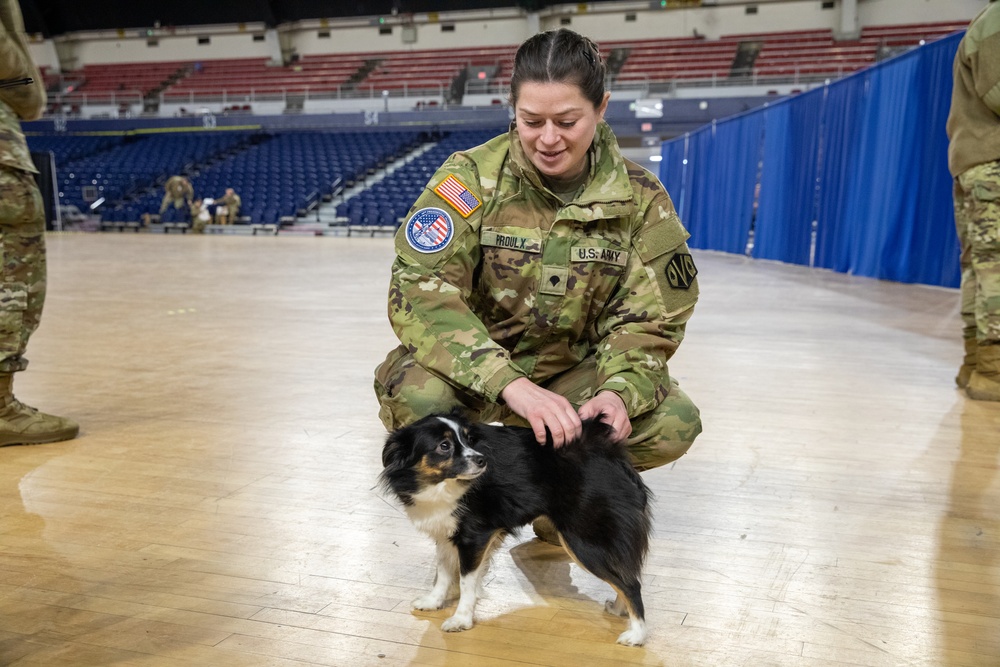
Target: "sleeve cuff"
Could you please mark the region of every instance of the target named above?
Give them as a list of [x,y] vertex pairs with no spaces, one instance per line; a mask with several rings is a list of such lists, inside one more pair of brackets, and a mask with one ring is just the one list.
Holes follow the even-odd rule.
[[634,387],[621,376],[615,376],[610,378],[597,388],[594,394],[604,391],[610,391],[616,393],[624,402],[629,417],[632,418],[644,412],[643,407],[635,391]]
[[525,377],[524,373],[512,365],[508,364],[495,373],[485,384],[484,391],[485,398],[490,402],[497,403],[501,393],[505,387],[515,380],[521,377]]

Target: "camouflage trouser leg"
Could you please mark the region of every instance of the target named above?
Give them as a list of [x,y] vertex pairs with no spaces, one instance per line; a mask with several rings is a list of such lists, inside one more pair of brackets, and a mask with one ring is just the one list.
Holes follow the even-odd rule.
[[968,210],[965,204],[965,194],[956,178],[954,184],[954,203],[956,230],[960,245],[960,313],[962,321],[962,331],[963,339],[977,339],[977,328],[975,310],[976,280],[971,261],[971,248],[967,238],[969,225]]
[[968,246],[969,262],[974,280],[974,307],[977,336],[979,343],[1000,344],[1000,160],[974,167],[959,175],[958,180],[962,203],[963,213],[955,217],[964,221],[965,230],[958,232],[963,246],[963,254]]
[[477,400],[419,365],[405,348],[401,346],[390,352],[383,364],[376,368],[374,388],[380,405],[379,417],[388,431],[393,431],[431,414],[448,412],[457,406],[478,414],[485,408],[485,403]]
[[[475,418],[485,422],[500,421],[509,425],[527,426],[527,422],[503,405],[487,403],[469,395],[418,365],[403,347],[393,351],[376,371],[375,389],[380,405],[380,417],[387,430],[394,430],[427,415],[460,407],[472,412]],[[686,452],[702,429],[698,409],[671,378],[669,394],[665,400],[652,410],[631,420],[633,431],[626,444],[637,470],[648,470],[676,460]],[[566,397],[577,409],[593,396],[597,378],[596,361],[590,357],[575,367],[542,384],[545,388]]]
[[41,195],[31,173],[0,167],[0,248],[2,267],[2,284],[0,288],[0,374],[23,370],[28,364],[23,356],[28,340],[39,324],[46,291],[45,241],[44,237],[45,221]]

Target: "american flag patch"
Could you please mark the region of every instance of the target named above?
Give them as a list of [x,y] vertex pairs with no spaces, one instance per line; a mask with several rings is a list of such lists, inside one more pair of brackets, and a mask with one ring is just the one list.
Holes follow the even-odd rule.
[[474,195],[453,175],[449,175],[433,190],[444,199],[464,217],[462,218],[467,218],[471,213],[481,206],[481,201]]

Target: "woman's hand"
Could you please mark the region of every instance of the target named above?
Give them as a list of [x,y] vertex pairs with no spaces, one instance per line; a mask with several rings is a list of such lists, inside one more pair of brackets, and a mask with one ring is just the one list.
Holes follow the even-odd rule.
[[581,435],[581,419],[570,402],[560,395],[540,387],[523,376],[507,385],[501,393],[501,397],[514,412],[528,421],[538,442],[542,444],[546,444],[546,427],[550,433],[554,447],[559,448]]
[[601,414],[606,416],[605,421],[613,427],[612,438],[617,441],[623,441],[631,434],[632,428],[624,402],[617,393],[610,391],[602,391],[581,406],[578,414],[581,419],[595,418]]

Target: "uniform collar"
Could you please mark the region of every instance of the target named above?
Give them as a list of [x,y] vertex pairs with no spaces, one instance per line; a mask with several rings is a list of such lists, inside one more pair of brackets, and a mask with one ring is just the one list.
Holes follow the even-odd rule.
[[[594,140],[589,150],[589,175],[584,190],[571,205],[584,206],[592,206],[596,204],[631,203],[633,199],[633,191],[624,160],[613,132],[608,124],[602,120],[597,127]],[[543,191],[553,198],[558,199],[544,183],[541,175],[527,157],[522,148],[516,127],[516,123],[512,121],[509,132],[509,148],[511,168],[514,175],[528,181],[536,189]]]

